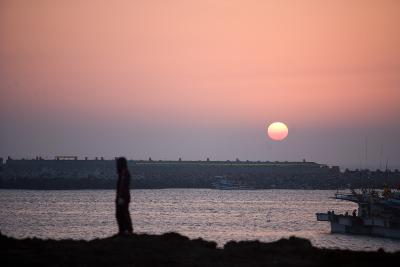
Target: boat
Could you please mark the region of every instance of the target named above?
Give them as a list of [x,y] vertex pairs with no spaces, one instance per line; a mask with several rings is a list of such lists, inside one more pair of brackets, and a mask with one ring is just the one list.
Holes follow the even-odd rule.
[[385,186],[384,190],[380,191],[371,189],[364,189],[357,191],[352,189],[350,194],[336,193],[334,198],[339,200],[350,201],[358,204],[358,209],[353,211],[351,215],[346,212],[346,214],[337,214],[333,211],[329,211],[325,213],[316,213],[317,221],[323,221],[330,222],[331,226],[331,233],[337,233],[361,235],[368,235],[400,239],[400,191],[392,190]]
[[254,188],[250,186],[245,185],[238,182],[237,181],[235,182],[223,176],[214,176],[213,180],[214,180],[211,184],[213,189],[224,190],[254,190]]

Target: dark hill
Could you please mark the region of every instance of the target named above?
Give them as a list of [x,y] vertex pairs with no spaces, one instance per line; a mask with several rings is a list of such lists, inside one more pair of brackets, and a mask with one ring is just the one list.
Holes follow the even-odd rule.
[[229,242],[222,248],[217,248],[215,242],[211,242],[200,239],[191,240],[184,236],[174,233],[160,235],[135,234],[129,237],[113,237],[88,241],[24,239],[20,240],[0,235],[0,266],[336,266],[397,266],[400,261],[400,252],[394,253],[387,253],[382,250],[375,252],[359,252],[343,250],[333,250],[316,248],[311,245],[310,241],[294,237],[270,243],[264,243],[257,241]]

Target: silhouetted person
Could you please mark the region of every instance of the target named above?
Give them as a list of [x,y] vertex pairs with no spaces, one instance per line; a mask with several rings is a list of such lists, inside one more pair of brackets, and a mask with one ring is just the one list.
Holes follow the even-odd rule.
[[116,216],[118,224],[119,230],[119,234],[123,235],[127,235],[132,234],[133,231],[131,219],[129,212],[130,194],[130,180],[131,176],[128,169],[127,165],[127,161],[125,157],[121,157],[116,159],[117,170],[118,176],[117,184],[116,203]]

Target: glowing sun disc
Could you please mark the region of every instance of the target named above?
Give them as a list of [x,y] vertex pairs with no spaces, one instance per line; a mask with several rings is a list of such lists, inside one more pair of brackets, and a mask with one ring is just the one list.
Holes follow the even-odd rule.
[[270,124],[268,128],[268,136],[272,139],[276,141],[280,141],[285,139],[288,135],[288,128],[284,123],[280,122],[275,122],[271,124]]

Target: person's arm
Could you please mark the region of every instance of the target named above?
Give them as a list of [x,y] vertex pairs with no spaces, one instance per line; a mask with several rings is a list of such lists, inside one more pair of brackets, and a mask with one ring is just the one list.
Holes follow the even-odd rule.
[[123,175],[119,175],[117,185],[117,202],[120,206],[121,205],[124,203],[123,194]]
[[119,185],[119,198],[118,202],[119,204],[123,204],[126,202],[124,201],[129,201],[129,174],[128,172],[124,170],[121,175],[120,178],[121,179]]
[[128,171],[124,171],[123,175],[123,179],[122,181],[123,187],[122,196],[125,201],[129,201],[129,187],[130,179],[130,175]]

